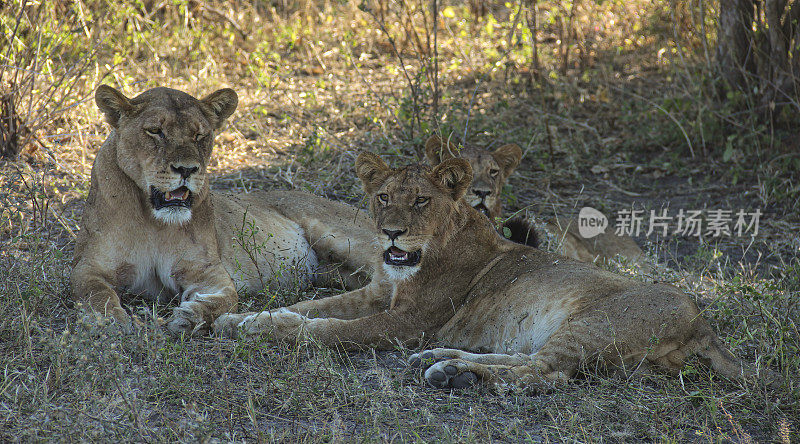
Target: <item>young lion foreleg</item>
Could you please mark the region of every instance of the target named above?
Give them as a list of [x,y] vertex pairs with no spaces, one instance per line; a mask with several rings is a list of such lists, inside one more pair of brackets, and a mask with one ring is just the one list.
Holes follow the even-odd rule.
[[288,310],[297,313],[309,318],[334,318],[347,320],[360,318],[377,313],[388,308],[388,304],[391,293],[391,286],[374,282],[360,289],[334,296],[312,300],[302,301],[285,308]]
[[307,318],[290,311],[286,307],[270,311],[252,314],[238,314],[221,316],[214,324],[214,330],[221,335],[232,337],[239,335],[254,336],[269,333],[273,339],[289,339],[301,336],[311,338],[325,346],[339,346],[349,349],[358,349],[365,346],[381,349],[392,349],[398,342],[410,345],[417,343],[422,335],[422,331],[405,315],[391,310],[352,320],[329,318]]
[[294,313],[299,315],[303,318],[321,318],[354,319],[372,315],[388,308],[388,301],[391,291],[390,287],[373,282],[361,289],[325,298],[299,302],[291,306],[262,312],[232,313],[224,314],[214,322],[214,331],[221,335],[231,337],[237,336],[241,327],[248,326],[242,329],[242,333],[246,335],[256,335],[268,329],[267,325],[272,324],[274,320],[272,316],[278,313]]

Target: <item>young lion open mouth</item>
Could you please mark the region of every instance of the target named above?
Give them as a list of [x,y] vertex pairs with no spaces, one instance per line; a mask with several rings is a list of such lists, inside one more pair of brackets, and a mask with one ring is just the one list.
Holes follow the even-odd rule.
[[481,202],[472,207],[491,219],[491,217],[488,208]]
[[394,246],[392,246],[384,251],[384,261],[386,265],[405,266],[414,266],[419,263],[421,254],[419,250],[414,252],[408,252]]
[[171,191],[163,192],[151,185],[151,203],[156,211],[157,210],[167,207],[172,207],[177,206],[189,208],[191,207],[192,197],[192,193],[185,185]]

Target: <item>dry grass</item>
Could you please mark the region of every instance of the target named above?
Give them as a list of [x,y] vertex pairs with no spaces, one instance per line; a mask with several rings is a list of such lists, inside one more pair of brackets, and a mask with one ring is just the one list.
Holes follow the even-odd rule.
[[[87,1],[28,3],[18,34],[3,33],[0,86],[5,93],[11,73],[30,68],[25,49],[39,42],[40,69],[26,95],[41,98],[61,72],[74,72],[60,111],[30,125],[33,136],[18,160],[0,162],[0,441],[406,441],[619,441],[786,442],[800,440],[798,299],[800,268],[798,160],[791,130],[763,127],[752,116],[736,114],[711,98],[705,48],[714,43],[699,31],[702,19],[695,4],[671,11],[668,3],[607,2],[577,3],[574,9],[552,2],[539,2],[536,32],[538,71],[533,66],[526,7],[516,21],[517,4],[494,6],[479,20],[460,3],[441,3],[437,32],[438,72],[432,75],[432,13],[415,2],[374,2],[366,12],[355,2],[221,2]],[[590,370],[572,384],[546,396],[516,391],[496,393],[481,389],[453,392],[431,390],[403,362],[410,351],[342,353],[309,343],[277,345],[212,339],[181,342],[166,339],[153,327],[152,318],[165,310],[134,301],[134,308],[150,315],[148,325],[133,335],[123,335],[103,321],[80,313],[69,302],[67,285],[74,235],[78,228],[92,160],[108,131],[91,100],[83,100],[103,81],[131,95],[160,84],[200,95],[228,85],[240,94],[240,107],[218,139],[212,167],[218,189],[298,188],[357,204],[361,197],[352,171],[355,154],[364,149],[391,156],[396,164],[417,160],[421,140],[435,128],[484,147],[513,140],[525,148],[525,159],[505,192],[512,206],[541,216],[574,214],[585,204],[611,213],[622,208],[740,208],[765,210],[760,233],[752,245],[737,237],[702,242],[678,237],[639,239],[663,265],[650,275],[619,265],[618,271],[643,279],[670,282],[693,293],[728,345],[742,358],[781,372],[788,380],[781,392],[722,380],[694,361],[676,378],[657,375],[624,380],[609,379]],[[13,29],[21,1],[0,5],[3,30]],[[436,112],[431,108],[434,86],[442,92]],[[78,72],[66,70],[80,62],[91,68]],[[246,295],[246,302],[273,295]]]

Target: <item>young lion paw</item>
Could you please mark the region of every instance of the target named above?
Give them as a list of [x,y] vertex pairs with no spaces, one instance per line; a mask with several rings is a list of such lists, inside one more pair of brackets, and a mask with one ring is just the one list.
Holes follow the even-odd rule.
[[234,338],[241,336],[255,336],[271,331],[276,338],[281,338],[289,336],[296,333],[298,329],[302,326],[306,318],[285,308],[279,308],[274,310],[257,313],[243,314],[226,314],[219,317],[214,323],[214,332],[224,337]]
[[418,353],[412,354],[408,359],[408,363],[410,367],[425,370],[434,364],[442,360],[455,359],[459,357],[454,353],[457,351],[444,348],[437,348],[432,350],[428,350]]
[[165,326],[167,331],[174,336],[188,335],[195,336],[202,336],[209,332],[210,326],[191,310],[179,306],[173,310],[173,314]]
[[230,313],[221,316],[216,319],[213,325],[213,329],[214,333],[222,337],[231,338],[236,338],[239,334],[239,326],[247,315]]
[[454,388],[458,389],[471,387],[476,385],[481,381],[477,374],[469,370],[469,364],[465,361],[454,359],[437,362],[430,366],[425,372],[425,380],[432,386],[436,388]]

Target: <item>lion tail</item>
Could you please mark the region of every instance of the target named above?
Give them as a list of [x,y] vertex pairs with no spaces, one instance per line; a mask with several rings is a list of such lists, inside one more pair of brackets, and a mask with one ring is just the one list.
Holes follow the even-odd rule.
[[530,246],[536,248],[539,246],[539,241],[533,225],[527,218],[518,216],[503,222],[500,229],[502,236],[516,243]]

